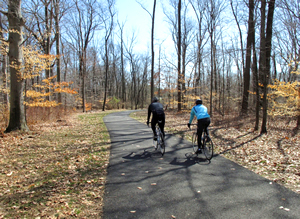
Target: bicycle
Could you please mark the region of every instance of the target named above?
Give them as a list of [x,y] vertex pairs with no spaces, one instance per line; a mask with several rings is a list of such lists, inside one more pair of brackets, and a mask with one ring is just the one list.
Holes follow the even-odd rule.
[[156,142],[153,138],[153,145],[155,146],[155,150],[159,149],[161,154],[162,154],[162,156],[164,155],[165,151],[165,146],[163,133],[162,133],[160,128],[158,124],[159,123],[162,123],[162,121],[158,121],[158,122],[157,124],[156,122],[155,130],[157,137],[157,139]]
[[[202,143],[202,147],[201,148],[207,160],[211,160],[213,156],[213,143],[211,139],[210,138],[208,142],[208,137],[205,131],[203,129],[203,136],[201,138]],[[196,153],[198,149],[198,145],[197,138],[198,140],[197,128],[195,132],[193,132],[192,137],[193,150],[197,155],[198,157],[198,154]],[[196,125],[198,124],[193,124]]]

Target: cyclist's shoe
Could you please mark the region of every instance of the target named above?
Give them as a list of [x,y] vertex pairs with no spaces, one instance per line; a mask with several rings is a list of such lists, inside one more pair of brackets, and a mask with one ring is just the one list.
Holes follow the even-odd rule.
[[210,135],[206,136],[206,142],[210,142],[211,140],[210,136],[208,136]]
[[198,150],[194,153],[198,154],[202,154],[202,151],[199,147]]

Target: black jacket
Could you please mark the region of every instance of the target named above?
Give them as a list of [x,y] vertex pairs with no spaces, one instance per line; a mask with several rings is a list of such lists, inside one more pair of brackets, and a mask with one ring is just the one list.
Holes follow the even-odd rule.
[[164,115],[164,111],[163,106],[161,103],[157,102],[154,102],[150,104],[148,108],[148,116],[147,121],[149,121],[151,113],[151,111],[153,115],[151,116],[155,117],[157,116],[158,117],[162,116]]

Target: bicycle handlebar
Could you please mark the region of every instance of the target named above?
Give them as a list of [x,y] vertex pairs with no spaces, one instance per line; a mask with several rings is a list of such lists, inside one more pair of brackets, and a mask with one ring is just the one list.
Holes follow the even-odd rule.
[[[198,124],[190,124],[190,126],[192,126],[196,125]],[[191,127],[189,127],[189,130],[192,130]]]

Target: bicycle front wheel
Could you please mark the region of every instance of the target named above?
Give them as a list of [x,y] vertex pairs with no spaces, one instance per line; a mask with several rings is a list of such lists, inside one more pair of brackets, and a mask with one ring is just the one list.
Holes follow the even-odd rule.
[[192,136],[192,139],[193,151],[196,153],[198,149],[198,145],[197,140],[198,136],[196,132],[194,132]]
[[213,143],[211,139],[208,143],[205,139],[203,142],[204,143],[203,146],[204,154],[207,159],[207,160],[211,160],[213,156]]
[[165,144],[163,136],[163,135],[160,131],[159,136],[159,142],[158,142],[160,149],[160,151],[162,155],[163,156],[165,152]]

